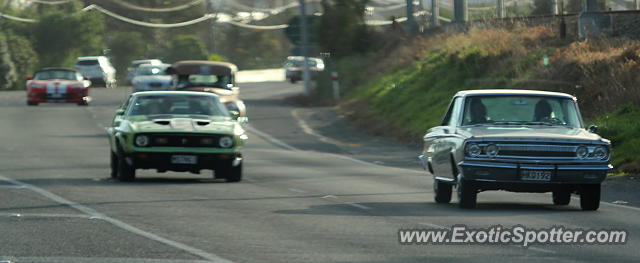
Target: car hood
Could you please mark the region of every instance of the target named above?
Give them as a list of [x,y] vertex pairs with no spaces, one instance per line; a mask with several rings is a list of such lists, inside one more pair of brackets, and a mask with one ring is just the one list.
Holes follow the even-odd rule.
[[137,132],[197,132],[223,134],[234,134],[236,122],[224,117],[216,118],[193,118],[181,116],[174,116],[164,115],[158,117],[138,116],[134,116],[128,119],[132,131]]
[[171,81],[171,76],[167,75],[154,75],[150,76],[135,76],[132,81],[135,82],[140,82],[144,83],[151,82],[160,82],[167,83]]
[[64,87],[68,85],[71,85],[82,84],[82,82],[75,80],[74,80],[53,79],[49,80],[31,80],[27,81],[27,84],[44,85],[50,84],[53,85],[59,85],[60,87]]
[[558,126],[549,127],[547,126],[481,126],[479,127],[462,127],[458,128],[457,133],[467,138],[486,140],[513,139],[514,140],[533,140],[556,141],[577,141],[581,142],[590,141],[602,141],[603,139],[598,135],[581,128],[574,128]]

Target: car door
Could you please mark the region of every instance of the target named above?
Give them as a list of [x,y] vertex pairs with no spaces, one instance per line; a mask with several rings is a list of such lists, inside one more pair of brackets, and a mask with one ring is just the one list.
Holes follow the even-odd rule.
[[433,152],[432,158],[432,168],[437,177],[452,179],[454,178],[453,174],[452,157],[451,159],[452,152],[456,146],[456,140],[458,140],[458,136],[456,133],[456,127],[458,122],[460,109],[462,105],[462,98],[456,96],[452,101],[443,121],[440,126],[431,129],[431,133],[426,135],[431,136],[434,144],[432,148]]

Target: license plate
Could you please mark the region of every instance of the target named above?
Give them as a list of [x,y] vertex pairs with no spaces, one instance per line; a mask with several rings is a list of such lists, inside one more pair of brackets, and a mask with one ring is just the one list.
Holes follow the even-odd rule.
[[521,180],[538,181],[550,181],[551,179],[552,171],[548,170],[525,170],[521,171]]
[[171,163],[174,164],[197,164],[197,156],[189,155],[173,155],[171,158]]
[[49,97],[52,98],[62,98],[63,96],[63,94],[59,93],[52,93],[54,94],[49,94]]

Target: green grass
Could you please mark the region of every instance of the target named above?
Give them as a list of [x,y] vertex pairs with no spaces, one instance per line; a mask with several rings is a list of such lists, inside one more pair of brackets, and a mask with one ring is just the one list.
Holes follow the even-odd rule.
[[598,134],[612,141],[613,150],[612,155],[613,165],[622,167],[624,171],[635,173],[639,173],[640,163],[640,107],[632,104],[625,104],[615,111],[595,119],[594,123],[599,126]]

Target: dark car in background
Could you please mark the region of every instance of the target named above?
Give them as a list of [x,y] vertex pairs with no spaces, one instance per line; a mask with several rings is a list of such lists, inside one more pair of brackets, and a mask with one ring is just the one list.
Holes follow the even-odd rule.
[[206,61],[191,60],[189,61],[179,61],[167,68],[166,73],[173,75],[172,85],[172,89],[178,91],[191,91],[208,92],[213,93],[219,96],[221,101],[227,108],[231,114],[246,118],[246,107],[243,101],[239,97],[240,90],[236,83],[236,74],[238,70],[237,66],[231,63]]
[[[305,58],[301,56],[289,56],[284,64],[285,74],[286,79],[293,83],[303,79],[304,65]],[[311,78],[314,80],[318,73],[324,70],[325,66],[323,60],[319,58],[313,58],[311,56],[308,60],[309,69]]]
[[453,99],[441,125],[430,129],[424,137],[424,150],[420,158],[424,166],[434,177],[435,202],[446,203],[451,201],[452,187],[456,186],[459,206],[465,208],[472,208],[476,206],[477,194],[482,191],[495,190],[504,190],[516,192],[551,192],[554,205],[569,205],[572,193],[580,194],[580,202],[582,210],[595,210],[599,209],[601,184],[612,167],[609,163],[611,152],[611,142],[596,134],[596,126],[585,128],[575,97],[564,93],[524,90],[472,90],[458,92]]

